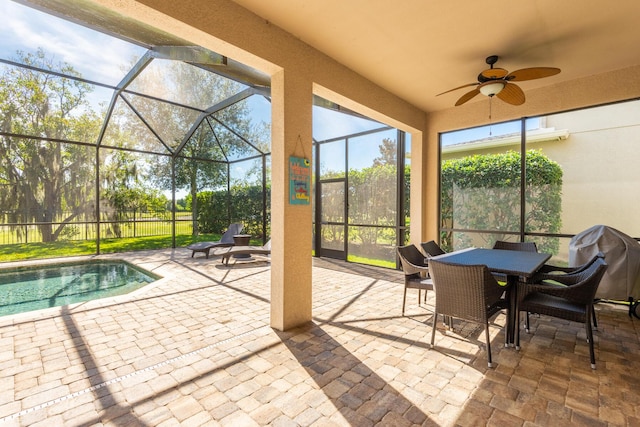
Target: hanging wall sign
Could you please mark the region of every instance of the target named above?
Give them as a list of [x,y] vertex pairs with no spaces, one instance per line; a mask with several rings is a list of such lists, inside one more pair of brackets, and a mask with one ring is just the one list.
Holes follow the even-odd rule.
[[289,165],[290,195],[289,200],[291,205],[298,204],[306,205],[310,203],[310,182],[311,174],[310,161],[305,158],[291,156],[289,160]]

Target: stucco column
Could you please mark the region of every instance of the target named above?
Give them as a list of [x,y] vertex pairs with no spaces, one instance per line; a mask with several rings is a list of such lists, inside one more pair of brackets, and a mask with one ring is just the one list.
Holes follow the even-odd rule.
[[[429,152],[426,138],[427,132],[413,131],[411,134],[411,157],[410,214],[410,242],[417,245],[424,241],[429,240],[429,236],[436,236],[438,232],[433,230],[433,227],[429,227],[432,221],[432,216],[429,209],[433,207],[431,195],[437,194],[437,182],[435,183],[429,179],[428,172],[431,166],[427,161],[429,157],[427,154]],[[437,200],[435,205],[437,208]]]
[[289,156],[312,158],[312,82],[305,77],[306,73],[287,71],[277,72],[271,79],[272,111],[272,175],[271,198],[271,231],[272,243],[271,266],[271,312],[270,321],[271,327],[280,330],[286,330],[310,321],[312,314],[312,214],[311,205],[293,205],[289,203]]

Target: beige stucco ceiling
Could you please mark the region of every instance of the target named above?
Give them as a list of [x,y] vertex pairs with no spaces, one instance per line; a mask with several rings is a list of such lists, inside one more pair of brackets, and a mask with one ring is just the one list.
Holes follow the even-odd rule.
[[[510,71],[528,67],[545,66],[561,68],[562,72],[556,76],[518,83],[525,93],[531,89],[640,64],[640,0],[617,0],[610,2],[591,0],[532,0],[496,3],[466,0],[450,1],[420,0],[233,0],[238,4],[278,26],[384,88],[426,111],[434,111],[452,107],[457,99],[465,93],[465,89],[436,97],[438,93],[475,81],[478,73],[486,68],[485,58],[490,55],[500,55],[497,65]],[[480,95],[470,102],[482,100]]]

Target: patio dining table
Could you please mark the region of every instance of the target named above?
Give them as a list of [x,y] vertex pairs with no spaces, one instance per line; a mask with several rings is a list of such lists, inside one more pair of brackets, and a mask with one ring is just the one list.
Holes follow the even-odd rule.
[[446,262],[467,265],[486,265],[491,272],[505,274],[507,279],[506,290],[506,296],[509,300],[505,336],[505,346],[514,345],[515,337],[515,330],[518,326],[517,299],[517,284],[519,280],[526,280],[532,277],[551,256],[551,254],[497,249],[469,248],[441,255],[431,258]]

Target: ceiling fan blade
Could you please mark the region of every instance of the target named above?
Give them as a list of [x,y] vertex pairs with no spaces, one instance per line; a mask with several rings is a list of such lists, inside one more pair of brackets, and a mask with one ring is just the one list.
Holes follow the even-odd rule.
[[480,84],[478,83],[470,83],[462,86],[457,87],[446,91],[436,95],[437,96],[438,96],[454,91],[467,87],[476,86]]
[[503,101],[510,104],[515,105],[522,105],[525,101],[525,95],[521,88],[515,84],[506,82],[508,83],[505,86],[496,96]]
[[463,104],[471,99],[480,93],[479,89],[477,88],[473,90],[469,92],[468,92],[458,99],[459,100],[455,103],[455,107]]
[[527,68],[514,71],[508,74],[505,78],[505,80],[512,81],[522,81],[543,78],[547,77],[552,76],[561,72],[560,68],[546,67],[535,67],[531,68]]

